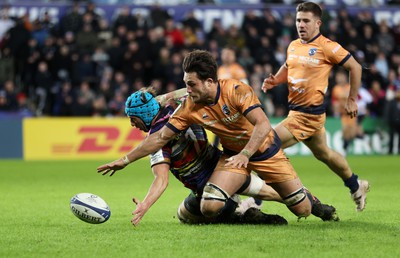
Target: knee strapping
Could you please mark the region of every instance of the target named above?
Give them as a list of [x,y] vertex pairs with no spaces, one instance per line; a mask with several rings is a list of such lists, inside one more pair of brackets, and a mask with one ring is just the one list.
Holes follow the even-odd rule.
[[193,194],[189,194],[189,196],[185,198],[183,204],[187,211],[195,215],[202,215],[201,211],[200,210],[200,200]]
[[289,207],[293,206],[303,201],[306,197],[306,193],[304,188],[300,188],[300,189],[288,195],[287,197],[283,198],[283,202]]
[[255,196],[258,195],[260,191],[265,183],[261,178],[253,174],[250,174],[251,180],[249,187],[249,190],[247,194],[251,196]]
[[[252,173],[247,177],[245,182],[237,192],[238,194],[242,194],[250,196],[257,196],[265,183],[261,178],[256,175]],[[248,189],[248,191],[247,192],[244,190]]]
[[215,200],[223,202],[226,202],[229,197],[227,193],[222,189],[216,185],[211,183],[207,183],[204,188],[203,190],[203,194],[202,199],[207,200]]

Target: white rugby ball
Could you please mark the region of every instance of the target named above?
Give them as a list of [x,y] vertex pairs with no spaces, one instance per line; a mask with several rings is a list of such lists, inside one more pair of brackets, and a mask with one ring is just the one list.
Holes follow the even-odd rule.
[[75,216],[84,221],[93,224],[98,224],[106,222],[109,218],[111,214],[109,207],[105,201],[100,197],[94,194],[88,193],[79,193],[71,198],[70,202],[70,206],[71,210]]

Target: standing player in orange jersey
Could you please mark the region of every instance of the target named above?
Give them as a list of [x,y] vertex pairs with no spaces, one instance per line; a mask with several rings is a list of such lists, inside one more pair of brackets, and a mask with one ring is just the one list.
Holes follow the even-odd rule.
[[365,207],[366,194],[369,190],[369,183],[365,180],[359,180],[357,175],[353,173],[345,158],[337,152],[329,148],[327,144],[325,126],[326,114],[324,102],[324,97],[328,87],[328,80],[331,69],[335,65],[340,65],[349,71],[350,83],[350,91],[345,106],[345,111],[350,118],[357,119],[358,108],[356,103],[358,91],[360,86],[362,69],[359,63],[352,57],[350,53],[335,42],[321,35],[320,31],[322,11],[319,5],[311,2],[305,2],[298,5],[296,11],[296,25],[299,38],[290,43],[287,50],[287,59],[275,75],[271,75],[264,80],[262,88],[264,92],[280,84],[287,83],[289,91],[288,101],[290,111],[287,118],[274,128],[282,142],[283,149],[302,141],[312,152],[317,159],[323,162],[344,181],[345,186],[350,189],[351,197],[356,204],[356,211],[362,211]]
[[344,71],[340,70],[335,75],[335,80],[336,84],[332,90],[332,104],[334,115],[341,118],[342,131],[343,147],[343,155],[346,155],[349,146],[352,141],[356,138],[357,132],[357,119],[352,118],[346,114],[345,108],[349,94],[350,90],[350,85],[347,80],[347,76]]
[[219,66],[217,71],[218,79],[236,79],[241,81],[247,84],[249,83],[247,77],[246,71],[245,70],[236,60],[236,55],[235,50],[229,47],[224,47],[221,51],[221,65]]

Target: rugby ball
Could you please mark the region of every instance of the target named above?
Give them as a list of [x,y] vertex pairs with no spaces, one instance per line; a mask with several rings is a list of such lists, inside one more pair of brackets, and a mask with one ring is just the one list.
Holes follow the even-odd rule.
[[111,214],[109,207],[105,201],[100,197],[94,194],[88,193],[79,193],[71,198],[70,203],[70,208],[73,214],[77,217],[83,221],[93,224],[98,224],[106,222],[109,218]]

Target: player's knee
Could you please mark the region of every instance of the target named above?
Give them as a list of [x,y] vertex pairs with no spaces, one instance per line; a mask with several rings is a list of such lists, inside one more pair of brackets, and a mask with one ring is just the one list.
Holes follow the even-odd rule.
[[202,214],[207,217],[215,217],[219,215],[221,211],[229,197],[227,193],[217,185],[211,183],[207,183],[205,187],[204,187],[202,199],[200,207]]
[[310,215],[312,207],[311,208],[311,203],[307,197],[307,196],[306,192],[304,188],[301,188],[283,198],[283,201],[290,210],[299,217],[306,217]]
[[212,201],[208,200],[208,201],[203,200],[201,204],[201,210],[202,214],[206,217],[217,217],[224,206],[225,203],[218,201]]
[[188,224],[198,224],[203,222],[204,215],[203,217],[202,214],[195,214],[193,213],[185,207],[184,202],[186,201],[183,201],[179,206],[177,212],[177,216],[181,223]]

